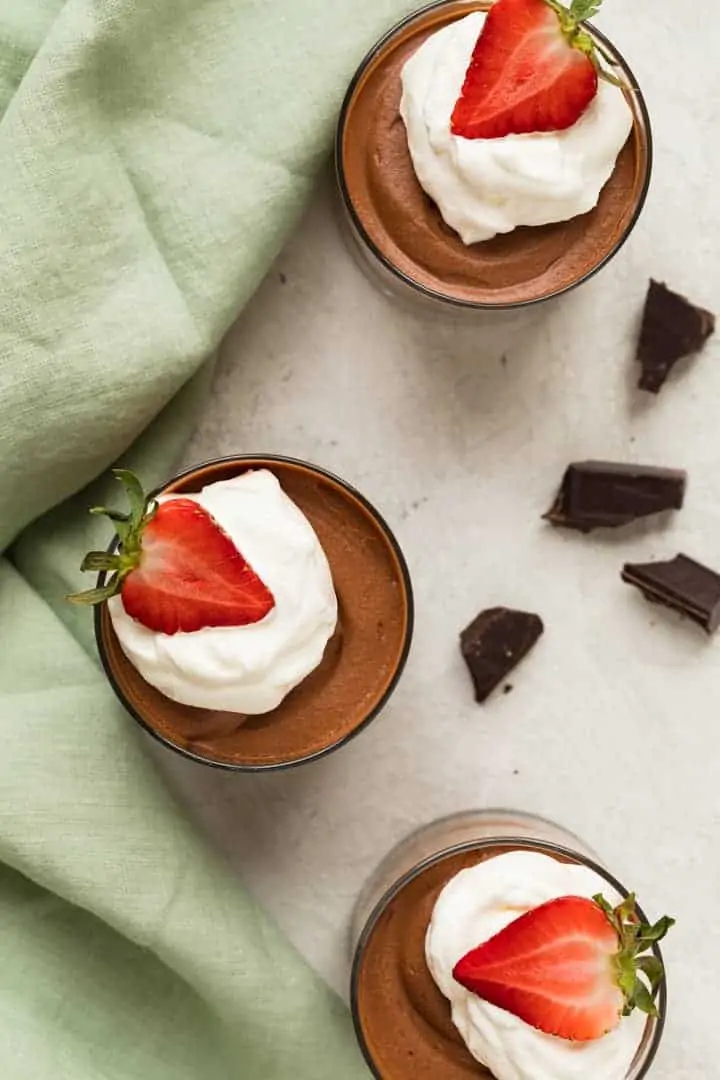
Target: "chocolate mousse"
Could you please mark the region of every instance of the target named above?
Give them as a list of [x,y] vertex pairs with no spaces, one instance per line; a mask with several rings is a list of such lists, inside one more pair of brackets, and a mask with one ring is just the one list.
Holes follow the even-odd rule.
[[453,854],[429,867],[405,885],[388,905],[372,929],[355,972],[354,989],[355,1012],[365,1051],[376,1075],[384,1080],[476,1080],[481,1077],[491,1078],[492,1074],[472,1057],[452,1022],[449,1003],[438,988],[427,966],[425,955],[425,937],[436,901],[443,887],[457,873],[507,849],[499,846],[485,851],[469,851]]
[[630,232],[644,203],[651,168],[651,142],[648,116],[633,77],[616,52],[597,31],[587,28],[603,57],[623,83],[623,93],[633,113],[633,130],[595,207],[591,212],[554,224],[521,228],[469,246],[447,225],[417,179],[409,151],[405,125],[400,114],[401,72],[405,63],[433,33],[473,11],[489,10],[490,3],[446,0],[406,20],[382,40],[360,68],[346,96],[339,123],[336,150],[339,185],[356,241],[395,278],[432,297],[468,307],[513,306],[551,297],[583,281],[613,255]]
[[374,717],[392,692],[407,658],[412,630],[412,593],[405,561],[387,526],[363,497],[323,470],[287,459],[245,457],[215,461],[183,474],[161,489],[164,493],[185,494],[254,469],[268,469],[311,523],[328,560],[338,601],[338,623],[319,666],[272,711],[252,716],[195,708],[170,699],[145,681],[121,649],[106,603],[96,608],[96,635],[104,667],[120,699],[139,722],[162,742],[199,761],[232,768],[264,769],[300,763],[340,746]]
[[[420,866],[370,921],[358,947],[353,974],[352,1001],[356,1030],[365,1056],[377,1080],[495,1080],[494,1074],[471,1055],[452,1021],[449,1002],[439,990],[428,968],[425,949],[426,935],[437,900],[445,885],[460,872],[518,847],[541,851],[563,862],[583,862],[564,849],[554,852],[544,846],[500,840],[475,847],[451,850]],[[636,1061],[642,1061],[643,1069],[632,1075],[643,1076],[653,1057],[663,1025],[652,1020],[646,1025],[645,1034]],[[660,1007],[662,1017],[665,1005],[663,989]]]

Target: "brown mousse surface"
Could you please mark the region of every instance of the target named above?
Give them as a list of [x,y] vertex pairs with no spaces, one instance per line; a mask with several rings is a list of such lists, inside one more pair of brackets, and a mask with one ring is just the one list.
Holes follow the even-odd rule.
[[377,1074],[384,1080],[476,1080],[493,1077],[492,1073],[471,1056],[452,1021],[449,1003],[434,982],[425,960],[425,936],[438,895],[447,882],[459,872],[513,848],[499,846],[451,854],[425,869],[405,885],[386,907],[369,935],[356,975],[355,990],[356,1015],[368,1053]]
[[459,1],[429,12],[400,31],[378,51],[359,79],[347,108],[340,151],[341,167],[349,200],[364,234],[387,261],[416,283],[459,301],[492,304],[511,304],[547,297],[579,281],[610,255],[631,225],[644,193],[649,164],[648,142],[636,94],[625,92],[636,122],[595,210],[567,221],[540,227],[524,227],[468,247],[443,220],[435,204],[425,193],[416,178],[399,109],[401,94],[400,71],[407,60],[428,37],[444,26],[476,10],[487,10],[490,3]]
[[194,492],[211,483],[226,480],[252,468],[266,468],[275,474],[284,490],[309,519],[328,558],[339,606],[338,628],[328,644],[321,664],[270,713],[249,717],[227,712],[199,709],[173,702],[146,682],[122,652],[105,605],[100,610],[100,635],[106,664],[120,694],[138,718],[171,744],[205,759],[232,765],[263,766],[304,759],[344,740],[378,707],[404,659],[410,619],[410,596],[400,559],[387,533],[363,502],[338,482],[301,464],[260,459],[211,463],[166,486],[165,492]]

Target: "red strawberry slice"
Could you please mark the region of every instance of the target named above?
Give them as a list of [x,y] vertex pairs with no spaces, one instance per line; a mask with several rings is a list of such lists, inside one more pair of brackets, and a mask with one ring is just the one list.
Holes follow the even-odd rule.
[[160,504],[145,496],[137,478],[127,470],[115,470],[126,487],[131,509],[126,515],[98,508],[92,512],[108,513],[117,528],[119,542],[116,552],[91,552],[85,557],[81,569],[114,572],[104,586],[68,597],[75,602],[94,604],[120,592],[127,613],[151,630],[168,634],[196,631],[205,627],[240,626],[258,622],[275,607],[274,597],[213,517],[194,500],[182,497],[172,498]]
[[121,591],[123,604],[128,614],[150,629],[168,634],[193,631],[206,627],[246,625],[259,621],[274,607],[274,597],[210,514],[195,501],[184,498],[177,498],[160,504],[155,515],[142,532],[140,564],[123,580]]
[[[513,134],[564,130],[578,120],[598,91],[598,68],[592,40],[582,29],[577,15],[578,0],[568,10],[553,0],[524,0],[497,0],[490,9],[475,47],[460,96],[454,108],[451,123],[452,133],[469,139],[491,139]],[[588,2],[581,0],[579,10],[587,10]]]
[[565,896],[548,902],[524,914],[458,961],[453,972],[454,979],[468,990],[546,1033],[577,1042],[600,1038],[617,1025],[621,1016],[636,1007],[656,1016],[654,997],[664,976],[661,961],[653,954],[641,955],[663,937],[674,921],[665,917],[652,927],[641,922],[635,911],[635,902],[632,896],[614,909],[600,896],[592,900],[575,896]]

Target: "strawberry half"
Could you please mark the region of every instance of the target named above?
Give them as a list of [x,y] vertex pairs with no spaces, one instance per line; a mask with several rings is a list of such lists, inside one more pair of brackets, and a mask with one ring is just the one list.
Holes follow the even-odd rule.
[[83,561],[80,570],[112,572],[109,581],[101,587],[69,596],[71,603],[99,604],[120,592],[126,612],[150,630],[171,635],[179,631],[192,632],[206,627],[247,625],[262,620],[275,605],[274,597],[212,516],[193,499],[177,497],[162,503],[146,497],[136,476],[128,470],[115,470],[114,474],[124,484],[131,510],[125,515],[96,506],[90,513],[109,515],[119,536],[115,552],[90,552]]
[[491,139],[513,134],[564,130],[578,120],[597,93],[599,75],[612,79],[600,69],[592,39],[582,28],[582,21],[597,11],[602,0],[574,0],[568,9],[557,0],[494,0],[475,47],[462,89],[451,118],[452,133],[470,139]]
[[652,926],[643,923],[637,913],[633,894],[614,909],[601,895],[591,899],[571,895],[549,901],[517,918],[493,937],[461,958],[452,974],[458,983],[487,1001],[515,1015],[538,1030],[569,1040],[586,1041],[602,1037],[635,1008],[657,1016],[654,1000],[665,973],[662,964],[651,948],[663,938],[675,921],[666,916]]

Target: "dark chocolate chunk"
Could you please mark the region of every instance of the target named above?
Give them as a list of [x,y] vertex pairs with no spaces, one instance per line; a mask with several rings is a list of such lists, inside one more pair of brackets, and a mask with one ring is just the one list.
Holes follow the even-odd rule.
[[655,601],[675,610],[697,622],[710,634],[720,626],[720,574],[679,553],[673,560],[641,564],[625,564],[621,576],[624,581],[639,588],[648,600]]
[[685,297],[667,288],[665,284],[651,280],[645,303],[637,355],[642,371],[638,386],[642,389],[655,393],[659,391],[673,366],[681,358],[700,350],[715,329],[715,316],[705,309],[695,306]]
[[481,612],[460,634],[461,650],[474,684],[476,701],[483,702],[495,688],[530,650],[543,632],[543,623],[537,615],[496,606]]
[[682,507],[686,482],[686,473],[679,470],[649,466],[593,461],[570,463],[567,468],[553,506],[544,516],[551,524],[587,532],[597,527],[617,527],[652,514]]

